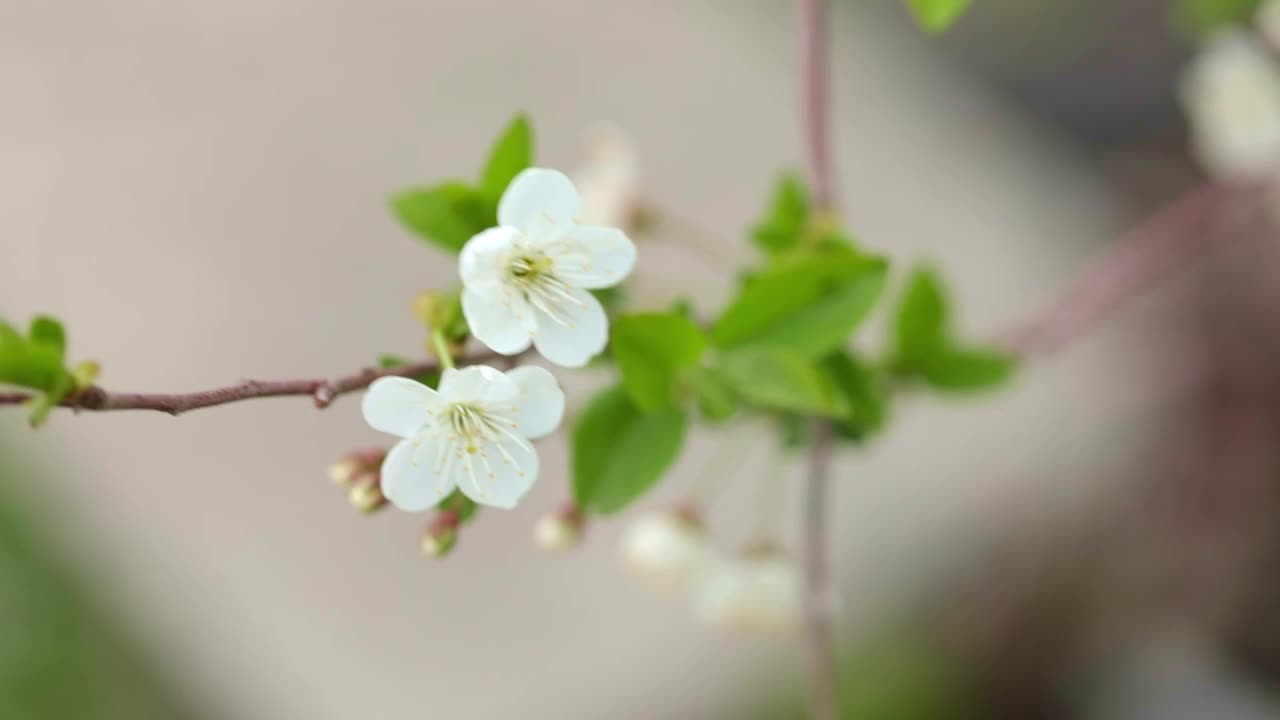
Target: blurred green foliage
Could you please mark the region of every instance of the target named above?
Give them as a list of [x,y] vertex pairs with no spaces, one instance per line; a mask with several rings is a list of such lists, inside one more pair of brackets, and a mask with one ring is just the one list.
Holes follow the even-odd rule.
[[[839,687],[841,717],[847,720],[970,720],[979,716],[973,672],[918,633],[905,630],[887,632],[877,640],[865,644],[842,660]],[[760,683],[766,692],[771,689],[777,694],[763,701],[758,697],[748,700],[749,704],[722,715],[737,720],[804,720],[807,716],[805,698],[796,688],[785,690]]]
[[0,583],[0,718],[7,720],[178,720],[201,717],[180,701],[169,686],[142,657],[116,625],[93,605],[91,590],[62,563],[39,531],[41,524],[15,500],[14,484],[19,476],[30,478],[30,472],[21,469],[10,449],[0,446]]
[[921,26],[932,32],[940,32],[946,29],[958,19],[971,4],[971,0],[907,0],[907,4],[913,12]]
[[1227,26],[1245,24],[1251,21],[1262,0],[1178,0],[1174,4],[1174,21],[1179,30],[1193,37],[1202,36]]

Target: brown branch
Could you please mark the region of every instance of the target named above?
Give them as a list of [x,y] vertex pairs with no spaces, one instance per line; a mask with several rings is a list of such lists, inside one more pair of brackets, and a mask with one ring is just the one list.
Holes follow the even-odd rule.
[[[810,709],[814,720],[838,720],[840,714],[837,687],[838,664],[835,650],[832,593],[830,587],[828,520],[830,511],[831,427],[827,420],[819,418],[812,421],[812,443],[808,452],[809,467],[803,511],[803,608],[810,689]],[[818,212],[834,212],[834,184],[828,116],[829,57],[828,42],[828,0],[798,0],[799,38],[801,58],[801,111],[803,119],[809,183]]]
[[1032,355],[1055,351],[1071,343],[1095,327],[1118,307],[1207,248],[1232,237],[1258,213],[1266,192],[1261,187],[1207,183],[1191,188],[1146,218],[1104,250],[1070,283],[1064,293],[1046,310],[1031,317],[996,342],[1017,354]]
[[[317,408],[325,408],[340,396],[363,389],[379,378],[391,376],[411,377],[438,370],[439,364],[434,358],[387,369],[367,368],[353,374],[330,379],[303,379],[270,381],[247,380],[238,384],[209,390],[180,394],[111,392],[95,384],[59,404],[76,411],[145,410],[163,412],[174,416],[192,410],[228,404],[256,398],[306,396],[311,398]],[[27,402],[33,396],[28,393],[0,393],[0,405],[15,405]],[[486,361],[497,357],[490,352],[459,360],[460,364]]]

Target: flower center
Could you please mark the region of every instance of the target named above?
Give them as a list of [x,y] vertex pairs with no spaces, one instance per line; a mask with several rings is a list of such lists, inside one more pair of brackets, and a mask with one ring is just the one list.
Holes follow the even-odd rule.
[[525,252],[514,257],[508,267],[508,273],[513,286],[529,304],[540,310],[555,322],[566,327],[572,327],[572,317],[574,310],[584,308],[584,303],[573,295],[571,287],[553,273],[554,263],[550,256],[539,252]]
[[[438,477],[448,477],[456,467],[470,484],[473,498],[485,498],[504,467],[522,478],[525,472],[512,453],[518,450],[530,455],[533,451],[529,441],[517,433],[518,424],[512,419],[486,406],[469,403],[453,403],[442,413],[442,422],[428,427],[424,432],[439,433],[434,471]],[[442,494],[447,491],[447,485],[439,485],[436,489]]]
[[462,441],[467,453],[475,453],[479,445],[495,441],[501,432],[500,419],[491,415],[482,408],[474,405],[459,403],[451,406],[447,414],[449,426],[457,437]]
[[514,258],[509,267],[509,272],[513,279],[519,283],[530,283],[537,282],[541,276],[549,274],[553,263],[547,256],[540,254],[524,254]]

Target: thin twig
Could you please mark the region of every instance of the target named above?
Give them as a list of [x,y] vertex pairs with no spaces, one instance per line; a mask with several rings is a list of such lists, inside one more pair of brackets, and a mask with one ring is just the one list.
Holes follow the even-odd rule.
[[[303,379],[270,381],[248,380],[234,385],[203,391],[178,394],[112,392],[96,385],[64,400],[60,405],[78,411],[145,410],[163,412],[175,416],[191,410],[228,404],[256,398],[302,396],[310,396],[317,408],[325,408],[340,396],[363,389],[379,378],[391,376],[411,377],[439,370],[439,364],[434,358],[386,369],[367,368],[353,374],[330,379]],[[15,405],[27,402],[33,395],[26,393],[0,393],[0,405]],[[494,355],[485,353],[466,359],[470,363],[494,359]]]
[[[809,672],[811,713],[814,720],[838,720],[837,663],[834,639],[833,606],[830,586],[828,521],[830,474],[832,457],[830,424],[824,419],[815,419],[811,424],[812,441],[808,456],[809,464],[803,511],[803,563],[804,589],[803,607]],[[834,212],[834,184],[828,118],[828,0],[798,0],[799,36],[801,59],[801,112],[803,118],[809,185],[819,212]]]

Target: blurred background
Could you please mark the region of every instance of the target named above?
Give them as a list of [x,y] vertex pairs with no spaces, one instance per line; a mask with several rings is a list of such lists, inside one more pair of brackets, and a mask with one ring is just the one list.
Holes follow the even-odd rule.
[[[0,315],[17,320],[48,311],[68,324],[72,357],[102,360],[104,385],[124,390],[187,391],[250,377],[323,376],[368,364],[380,352],[420,355],[422,331],[407,308],[416,292],[454,280],[453,261],[409,236],[387,211],[386,196],[404,186],[471,174],[492,138],[516,109],[532,116],[542,166],[577,167],[599,126],[618,127],[635,147],[645,202],[673,219],[642,240],[634,301],[641,308],[685,293],[711,308],[732,290],[732,274],[704,251],[746,261],[745,235],[779,169],[800,164],[792,14],[789,2],[507,2],[122,0],[112,3],[0,0]],[[416,549],[422,518],[396,512],[360,517],[324,476],[335,456],[378,440],[348,398],[322,414],[300,400],[250,402],[186,415],[60,414],[34,434],[19,411],[0,414],[0,718],[747,718],[801,718],[802,665],[796,644],[725,635],[699,626],[686,608],[640,589],[617,562],[617,536],[628,519],[593,525],[584,547],[564,557],[540,552],[531,540],[535,519],[567,497],[564,442],[543,443],[543,480],[516,512],[485,514],[446,562],[426,561]],[[863,718],[1260,718],[1280,715],[1280,472],[1274,233],[1258,226],[1131,304],[1099,331],[1025,370],[1012,390],[975,401],[901,403],[891,434],[839,460],[838,555],[847,716]],[[970,333],[992,336],[1050,302],[1098,248],[1197,179],[1175,95],[1188,53],[1162,0],[983,0],[942,39],[922,36],[898,1],[844,0],[833,8],[835,105],[841,204],[862,241],[904,263],[930,257],[947,270]],[[711,527],[726,548],[745,541],[753,481],[742,471],[716,506]],[[686,492],[723,440],[702,435],[646,507],[660,507]],[[587,371],[568,382],[577,391],[601,381]]]

